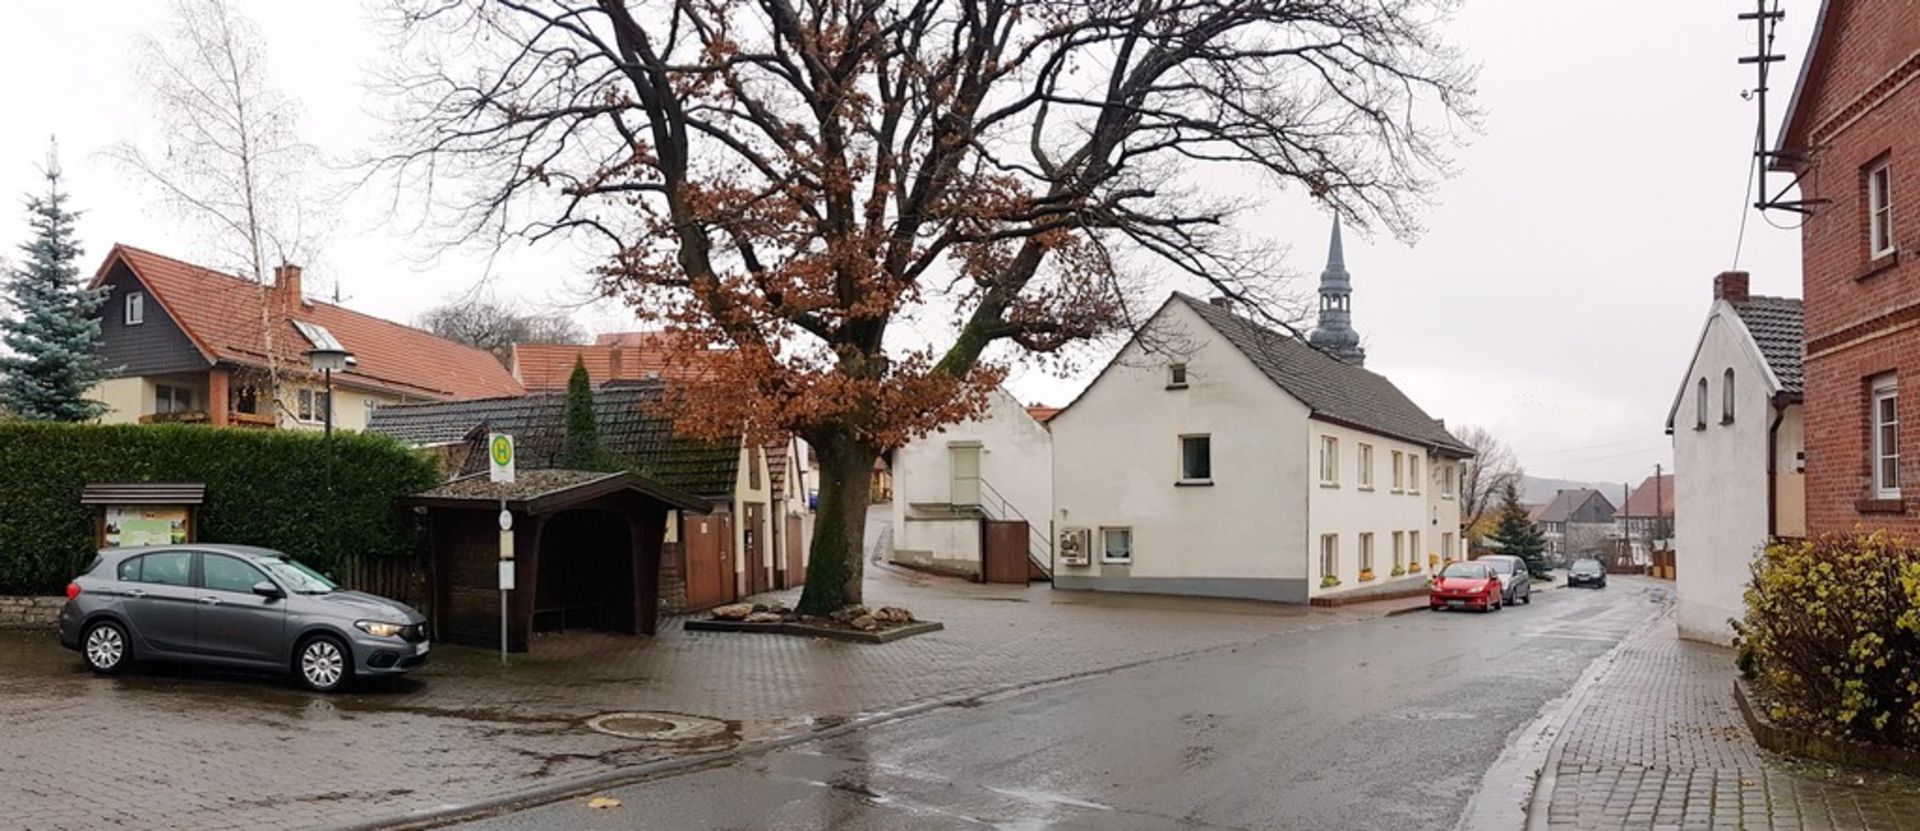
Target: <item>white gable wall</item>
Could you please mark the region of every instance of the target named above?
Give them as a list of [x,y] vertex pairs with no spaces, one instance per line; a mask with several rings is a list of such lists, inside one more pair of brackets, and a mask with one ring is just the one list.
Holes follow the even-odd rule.
[[[1716,302],[1672,418],[1675,470],[1675,529],[1677,621],[1682,637],[1725,644],[1733,635],[1726,621],[1741,614],[1749,564],[1767,539],[1767,483],[1768,429],[1773,417],[1767,368],[1736,313],[1726,302]],[[1723,372],[1730,367],[1735,371],[1735,420],[1722,424]],[[1704,429],[1696,429],[1696,398],[1701,377],[1707,380],[1708,415]]]
[[984,482],[982,499],[994,513],[1002,500],[1018,512],[998,519],[1027,519],[1042,541],[1049,538],[1048,521],[1052,513],[1052,471],[1051,440],[1046,428],[1034,420],[1017,399],[999,388],[990,393],[987,411],[979,418],[945,427],[897,450],[892,458],[893,486],[891,511],[894,534],[892,559],[897,562],[961,574],[980,573],[980,526],[974,518],[956,517],[950,509],[953,481],[951,455],[954,444],[977,443],[980,448],[980,476]]
[[[1092,528],[1092,564],[1083,567],[1056,565],[1056,587],[1222,596],[1301,601],[1308,595],[1307,490],[1311,470],[1306,442],[1308,409],[1279,388],[1235,348],[1181,302],[1168,303],[1147,326],[1151,338],[1186,354],[1188,388],[1168,390],[1167,355],[1150,355],[1136,339],[1071,406],[1052,420],[1055,529]],[[1210,435],[1212,485],[1179,485],[1181,435]],[[1131,528],[1134,552],[1131,564],[1100,562],[1102,527]]]

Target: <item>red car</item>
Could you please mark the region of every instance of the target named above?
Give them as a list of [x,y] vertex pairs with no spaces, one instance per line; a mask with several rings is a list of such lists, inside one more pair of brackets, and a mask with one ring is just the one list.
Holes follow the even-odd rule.
[[1448,565],[1436,576],[1430,587],[1430,605],[1435,612],[1453,608],[1474,608],[1483,611],[1498,610],[1502,604],[1502,586],[1497,574],[1487,564],[1478,562],[1456,562]]

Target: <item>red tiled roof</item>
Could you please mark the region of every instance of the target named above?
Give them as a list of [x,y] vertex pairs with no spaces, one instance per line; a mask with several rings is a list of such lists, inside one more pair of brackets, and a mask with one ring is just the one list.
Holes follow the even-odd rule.
[[[356,365],[334,376],[337,383],[426,398],[459,399],[521,394],[522,388],[490,353],[424,331],[334,305],[306,300],[274,317],[272,350],[281,366],[306,367],[309,342],[294,326],[295,319],[324,326],[355,357]],[[123,262],[208,360],[252,366],[268,366],[267,339],[262,327],[263,311],[276,299],[271,287],[126,245],[115,245],[93,281],[97,286],[117,262]]]
[[[1675,478],[1672,473],[1657,477],[1649,476],[1630,494],[1623,514],[1630,517],[1646,517],[1673,516],[1675,511]],[[1659,508],[1656,514],[1656,499]]]
[[1038,422],[1044,424],[1048,422],[1064,408],[1036,405],[1026,407],[1026,410],[1033,419]]
[[635,381],[664,377],[685,375],[685,371],[669,372],[667,335],[660,332],[627,332],[600,335],[592,345],[517,343],[513,345],[513,375],[529,390],[562,389],[566,387],[576,361],[584,363],[593,384],[597,385],[612,381]]

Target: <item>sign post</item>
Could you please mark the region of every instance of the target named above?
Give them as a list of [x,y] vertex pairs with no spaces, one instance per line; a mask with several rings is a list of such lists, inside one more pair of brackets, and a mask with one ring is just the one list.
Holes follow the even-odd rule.
[[[503,494],[498,523],[500,528],[499,547],[498,580],[500,595],[500,648],[503,667],[508,662],[509,642],[509,593],[515,589],[513,516],[506,506],[506,499]],[[502,433],[489,433],[487,444],[487,452],[489,460],[489,482],[496,484],[511,484],[515,482],[515,450],[513,436]]]

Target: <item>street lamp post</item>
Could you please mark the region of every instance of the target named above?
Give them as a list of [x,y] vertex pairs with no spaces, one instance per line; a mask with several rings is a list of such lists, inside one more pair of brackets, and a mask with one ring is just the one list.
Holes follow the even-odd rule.
[[313,369],[322,373],[324,381],[324,436],[330,439],[333,423],[333,406],[331,376],[334,371],[345,369],[351,354],[346,349],[317,347],[308,351],[307,355]]

